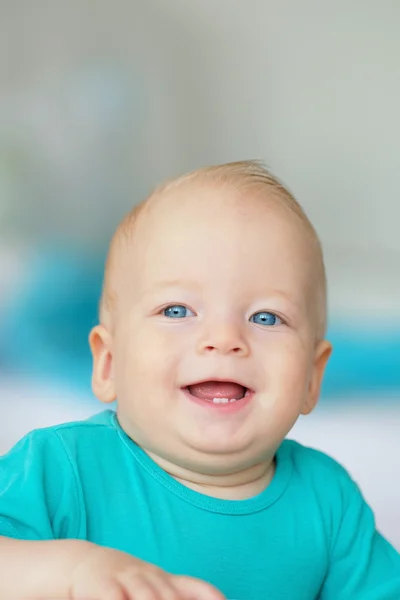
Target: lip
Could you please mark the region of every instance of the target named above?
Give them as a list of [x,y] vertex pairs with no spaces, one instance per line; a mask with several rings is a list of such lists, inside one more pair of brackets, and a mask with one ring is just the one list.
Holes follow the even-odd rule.
[[218,411],[224,413],[235,413],[239,412],[249,405],[252,400],[254,396],[255,392],[248,390],[248,394],[241,399],[226,404],[220,403],[215,403],[211,401],[205,400],[192,395],[187,388],[181,388],[181,390],[186,397],[192,402],[206,409],[214,411]]
[[183,385],[182,388],[183,389],[193,386],[203,384],[210,382],[227,383],[232,383],[241,386],[250,392],[254,394],[254,391],[246,382],[235,379],[210,376],[210,377],[195,381],[192,381]]
[[[181,387],[181,390],[190,401],[206,409],[217,411],[224,413],[234,413],[239,412],[245,408],[252,400],[256,392],[239,380],[212,377],[212,378],[200,380],[196,382],[193,382]],[[210,381],[225,383],[234,383],[243,387],[246,388],[246,394],[243,398],[239,399],[234,402],[224,403],[215,403],[211,401],[199,398],[191,394],[188,388],[193,385],[198,385]]]

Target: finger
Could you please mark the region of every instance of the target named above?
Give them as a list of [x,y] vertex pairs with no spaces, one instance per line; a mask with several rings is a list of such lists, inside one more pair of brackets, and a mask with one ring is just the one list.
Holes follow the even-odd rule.
[[157,591],[159,596],[162,600],[184,600],[184,598],[180,591],[175,587],[173,583],[174,577],[169,574],[164,572],[160,570],[161,571],[147,572],[146,570],[145,577]]
[[121,582],[124,588],[127,600],[163,600],[163,597],[159,593],[159,587],[154,582],[154,576],[151,574],[146,574],[142,572],[133,572],[131,573],[127,573],[121,578]]
[[107,582],[102,585],[101,593],[99,590],[98,595],[93,595],[93,598],[98,598],[102,600],[130,600],[128,596],[121,585],[117,582]]
[[179,591],[184,600],[225,600],[225,596],[215,587],[202,580],[184,576],[173,577],[174,587]]

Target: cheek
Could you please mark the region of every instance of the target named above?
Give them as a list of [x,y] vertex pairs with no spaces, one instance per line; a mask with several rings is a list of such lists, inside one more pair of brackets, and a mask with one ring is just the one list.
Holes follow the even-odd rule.
[[260,405],[262,416],[259,421],[263,439],[267,436],[271,440],[278,442],[286,436],[297,420],[303,408],[309,385],[311,372],[310,367],[310,354],[298,340],[289,339],[275,344],[270,348],[269,359],[264,363],[265,383],[265,390],[260,401]]
[[121,351],[118,356],[119,360],[115,366],[116,380],[120,375],[120,381],[124,381],[124,388],[128,387],[132,390],[164,386],[171,382],[175,379],[180,357],[182,353],[181,345],[177,336],[172,337],[171,332],[166,329],[145,324],[140,326],[133,326],[127,331],[120,345]]
[[295,397],[303,394],[307,388],[311,373],[312,359],[312,354],[307,344],[304,344],[300,338],[291,334],[283,334],[280,338],[270,341],[270,347],[266,353],[265,368],[267,375],[267,385],[274,388],[277,396]]

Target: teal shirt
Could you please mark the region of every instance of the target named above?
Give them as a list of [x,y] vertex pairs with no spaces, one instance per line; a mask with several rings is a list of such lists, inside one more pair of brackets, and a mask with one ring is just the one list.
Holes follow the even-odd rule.
[[276,472],[270,485],[259,495],[248,500],[230,501],[212,498],[186,488],[160,469],[120,428],[115,413],[107,411],[86,421],[66,424],[32,432],[20,441],[0,462],[0,535],[29,540],[79,538],[124,551],[174,573],[199,577],[215,585],[229,598],[247,600],[400,600],[400,556],[376,530],[373,515],[356,485],[342,467],[325,455],[288,440],[283,442],[276,455]]

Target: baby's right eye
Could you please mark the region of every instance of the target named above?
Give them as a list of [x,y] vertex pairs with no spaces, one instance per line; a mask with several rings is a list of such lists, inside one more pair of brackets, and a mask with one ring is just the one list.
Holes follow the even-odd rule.
[[169,318],[173,318],[177,319],[184,318],[190,316],[194,316],[194,314],[191,310],[186,307],[182,305],[173,305],[166,307],[162,312],[163,315]]

